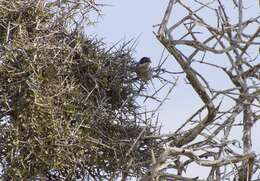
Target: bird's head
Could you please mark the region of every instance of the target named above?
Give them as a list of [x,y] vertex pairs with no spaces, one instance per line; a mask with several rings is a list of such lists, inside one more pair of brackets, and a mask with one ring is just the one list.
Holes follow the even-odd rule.
[[144,57],[140,59],[139,64],[142,64],[140,65],[145,64],[149,64],[150,66],[151,62],[151,59],[148,57]]

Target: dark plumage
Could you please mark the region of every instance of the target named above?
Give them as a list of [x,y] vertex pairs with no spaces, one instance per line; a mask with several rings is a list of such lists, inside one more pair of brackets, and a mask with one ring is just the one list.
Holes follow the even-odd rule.
[[142,58],[141,58],[139,62],[140,64],[147,63],[147,62],[151,63],[151,59],[148,57],[144,57]]

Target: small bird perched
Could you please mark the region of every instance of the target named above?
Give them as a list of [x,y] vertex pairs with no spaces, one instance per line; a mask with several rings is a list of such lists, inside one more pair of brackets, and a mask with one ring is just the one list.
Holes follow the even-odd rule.
[[151,59],[148,57],[145,57],[141,58],[139,62],[138,62],[136,66],[136,70],[135,70],[139,79],[140,79],[144,82],[146,83],[150,80],[152,79],[152,70],[150,64],[151,66]]

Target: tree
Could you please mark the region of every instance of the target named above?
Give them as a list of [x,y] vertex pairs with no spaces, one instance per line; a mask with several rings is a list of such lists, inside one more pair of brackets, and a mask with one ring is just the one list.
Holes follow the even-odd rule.
[[[152,165],[149,173],[144,178],[144,180],[166,179],[169,180],[202,180],[199,176],[195,178],[189,178],[185,175],[185,171],[190,168],[194,168],[194,164],[209,168],[208,176],[206,180],[230,180],[249,181],[259,174],[259,158],[252,148],[252,129],[254,124],[257,124],[260,119],[259,114],[260,102],[259,98],[260,94],[260,70],[259,54],[260,34],[259,17],[256,12],[254,17],[247,19],[243,18],[247,10],[245,7],[246,1],[223,1],[219,0],[207,1],[193,1],[169,0],[168,6],[166,10],[158,31],[155,36],[174,58],[185,74],[188,82],[204,105],[197,111],[191,114],[190,118],[182,123],[184,124],[172,134],[155,137],[164,140],[165,146],[164,150]],[[220,74],[216,75],[229,81],[231,87],[220,87],[208,82],[208,77],[203,75],[202,69],[197,68],[206,66],[219,70]],[[183,9],[182,17],[174,21],[170,21],[171,14],[175,13],[175,8],[179,8]],[[242,141],[234,139],[234,129],[238,127],[241,128]],[[183,33],[178,39],[176,32],[181,29]],[[207,21],[212,14],[215,17],[214,21]],[[238,13],[237,19],[228,15]],[[254,1],[256,7],[258,2]],[[234,8],[230,7],[230,2]],[[190,51],[182,51],[186,49]]]
[[100,8],[93,1],[27,0],[5,0],[0,2],[0,38],[1,42],[0,59],[0,155],[1,179],[6,180],[72,180],[80,179],[93,180],[115,179],[119,177],[136,176],[142,175],[148,168],[147,160],[151,160],[149,149],[154,148],[159,151],[157,140],[138,140],[144,135],[153,135],[159,131],[156,126],[152,124],[149,117],[143,117],[147,114],[139,112],[139,106],[136,101],[142,82],[136,78],[136,74],[133,69],[135,62],[132,57],[132,41],[126,42],[116,46],[108,47],[99,39],[86,36],[83,29],[92,24],[90,14],[100,14]]
[[[155,36],[180,66],[188,82],[203,104],[188,120],[183,121],[183,125],[170,134],[161,134],[158,125],[152,122],[152,118],[160,119],[156,114],[158,109],[175,86],[178,79],[168,80],[164,78],[164,74],[177,75],[170,70],[164,69],[163,65],[168,59],[162,59],[154,70],[153,80],[160,82],[160,87],[150,95],[142,94],[147,86],[138,79],[134,67],[136,63],[132,57],[134,41],[126,42],[109,47],[99,39],[87,36],[83,29],[94,23],[90,15],[102,13],[93,0],[64,1],[58,0],[2,0],[0,4],[0,38],[1,42],[0,57],[0,155],[1,179],[6,180],[126,180],[132,178],[146,180],[204,180],[199,176],[192,179],[185,174],[194,164],[209,168],[207,180],[221,180],[230,179],[242,181],[253,180],[259,173],[259,159],[252,147],[252,126],[257,124],[260,117],[259,112],[259,83],[260,75],[259,50],[260,40],[259,16],[248,19],[243,18],[246,11],[242,0],[224,1],[218,0],[206,1],[192,1],[170,0],[162,21]],[[219,72],[218,76],[229,81],[230,87],[219,87],[212,83],[200,67],[206,67]],[[152,111],[141,111],[137,98],[141,97],[159,102],[158,107]],[[184,12],[179,20],[170,21],[171,14],[176,8],[182,8]],[[168,85],[169,91],[162,100],[158,100],[157,93]],[[242,141],[233,138],[234,130],[241,127]],[[238,12],[237,20],[228,16],[231,11]],[[204,19],[211,15],[216,21],[209,22]],[[180,37],[176,36],[179,29],[184,33]],[[236,8],[230,8],[230,3]],[[214,61],[215,57],[221,61]]]

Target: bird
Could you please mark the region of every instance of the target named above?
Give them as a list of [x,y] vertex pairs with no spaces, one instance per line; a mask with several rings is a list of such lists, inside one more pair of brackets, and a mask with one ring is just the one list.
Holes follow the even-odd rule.
[[152,74],[151,63],[151,59],[148,57],[142,57],[139,62],[138,62],[136,66],[136,70],[135,70],[139,79],[145,83],[146,83],[150,80],[152,79]]

